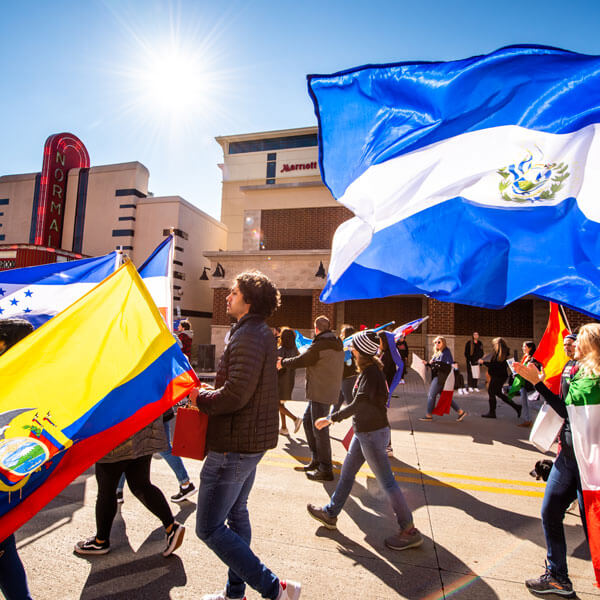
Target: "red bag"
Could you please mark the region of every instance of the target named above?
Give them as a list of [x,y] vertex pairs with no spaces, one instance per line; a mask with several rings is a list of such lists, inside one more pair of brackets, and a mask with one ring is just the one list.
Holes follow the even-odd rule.
[[180,407],[177,412],[175,427],[172,445],[172,454],[177,456],[199,460],[203,460],[206,455],[206,439],[208,420],[208,416],[194,407]]

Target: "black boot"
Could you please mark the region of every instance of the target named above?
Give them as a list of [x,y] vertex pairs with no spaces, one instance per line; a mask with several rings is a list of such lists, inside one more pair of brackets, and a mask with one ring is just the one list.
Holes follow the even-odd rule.
[[480,415],[484,418],[491,418],[495,419],[497,414],[490,412]]

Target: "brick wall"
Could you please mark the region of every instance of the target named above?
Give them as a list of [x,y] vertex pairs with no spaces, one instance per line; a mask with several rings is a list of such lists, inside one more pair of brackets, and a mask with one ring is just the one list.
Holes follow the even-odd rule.
[[317,316],[323,315],[327,317],[330,321],[332,329],[336,329],[337,325],[336,320],[336,304],[324,304],[320,302],[319,297],[321,292],[320,288],[316,290],[312,289],[312,303],[311,328]]
[[272,317],[268,319],[268,324],[272,327],[277,326],[281,327],[286,326],[296,329],[312,329],[314,320],[312,317],[312,296],[308,295],[283,295],[281,299],[281,306]]
[[436,335],[452,334],[455,333],[455,308],[457,305],[438,301],[432,298],[427,298],[427,305],[429,318],[428,325],[428,331]]
[[330,207],[318,207],[287,209],[261,210],[262,250],[292,250],[325,249],[331,248],[333,235],[339,225],[353,216],[352,212],[341,206],[334,206]]
[[231,320],[226,311],[226,298],[229,293],[229,288],[215,288],[213,298],[213,316],[212,325],[230,325]]
[[596,323],[600,321],[583,314],[571,309],[565,307],[565,311],[566,317],[573,332],[576,332],[579,327],[587,323]]
[[[462,305],[446,305],[454,307],[454,321],[455,329],[452,331],[458,335],[469,335],[475,331],[484,336],[490,336],[513,337],[525,339],[532,339],[534,334],[533,300],[522,299],[514,302],[504,309],[492,310]],[[436,329],[430,322],[430,331],[437,331],[442,329]]]
[[369,328],[384,324],[391,321],[395,321],[397,326],[410,321],[422,317],[422,301],[420,297],[393,297],[379,299],[346,301],[344,304],[344,322],[358,328],[362,325],[365,325]]

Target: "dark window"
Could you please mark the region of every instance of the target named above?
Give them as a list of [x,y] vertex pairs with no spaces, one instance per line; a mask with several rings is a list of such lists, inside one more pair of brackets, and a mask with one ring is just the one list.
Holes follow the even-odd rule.
[[276,153],[268,153],[267,156],[267,161],[275,161],[276,159]]
[[266,182],[267,185],[275,184],[275,179],[267,179]]
[[115,249],[129,250],[133,250],[133,246],[116,246]]
[[87,196],[89,173],[89,168],[82,168],[79,173],[78,180],[75,220],[73,232],[73,237],[72,250],[81,254],[83,246],[83,238],[85,221],[85,217],[87,201]]
[[184,273],[177,271],[173,271],[173,276],[175,279],[184,280],[185,280],[185,273]]
[[123,237],[130,236],[130,237],[134,236],[134,230],[130,229],[118,229],[116,230],[112,230],[112,237]]
[[173,300],[176,301],[180,301],[181,299],[181,298],[177,296],[173,296]]
[[191,310],[185,310],[181,309],[181,315],[184,317],[189,317],[208,318],[212,318],[213,315],[212,312],[207,312]]
[[8,205],[9,203],[9,199],[7,198],[2,198],[4,199],[0,199],[0,205]]
[[115,196],[119,197],[120,196],[136,196],[140,198],[144,198],[148,197],[142,192],[136,189],[132,188],[128,188],[126,189],[117,189],[115,192]]
[[182,289],[181,286],[177,285],[173,285],[173,287],[175,290],[179,290]]
[[0,241],[4,241],[5,240],[5,236],[4,234],[0,234]]
[[179,246],[175,246],[175,250],[182,252],[184,252],[184,248],[183,248]]
[[267,151],[306,147],[318,146],[318,138],[317,134],[307,134],[285,137],[235,142],[229,143],[229,154],[245,153],[250,152]]
[[135,209],[137,208],[136,204],[120,204],[120,208],[131,208]]
[[29,243],[34,244],[35,240],[37,224],[37,216],[41,183],[41,173],[37,173],[35,178],[34,189],[34,194],[32,206],[32,215],[31,219],[30,232]]
[[0,210],[0,216],[4,216],[4,212],[1,212]]
[[[180,237],[185,240],[188,240],[188,236],[189,237],[187,233],[179,229],[174,229],[173,233],[176,237]],[[164,229],[163,232],[163,236],[167,236],[170,235],[170,229]]]
[[266,174],[267,178],[274,178],[276,174],[276,163],[274,162],[267,162],[267,169]]
[[136,220],[135,217],[131,216],[123,216],[118,218],[119,221],[134,221]]
[[173,263],[179,266],[183,266],[183,262],[176,260],[174,260]]

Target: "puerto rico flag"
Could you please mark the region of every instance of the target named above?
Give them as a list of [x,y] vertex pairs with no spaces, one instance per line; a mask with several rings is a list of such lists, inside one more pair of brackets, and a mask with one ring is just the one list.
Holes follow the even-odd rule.
[[500,49],[490,54],[449,62],[410,62],[385,65],[368,65],[329,75],[308,75],[308,86],[319,122],[321,174],[334,197],[356,215],[335,231],[327,283],[320,300],[327,302],[405,294],[426,294],[439,300],[497,309],[528,294],[555,301],[591,315],[600,316],[600,205],[597,196],[600,185],[600,136],[600,58],[547,47],[522,45]]

